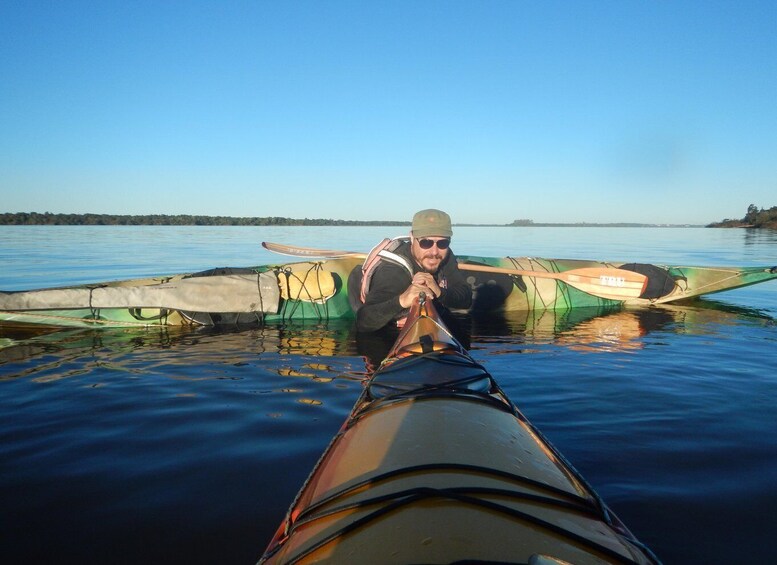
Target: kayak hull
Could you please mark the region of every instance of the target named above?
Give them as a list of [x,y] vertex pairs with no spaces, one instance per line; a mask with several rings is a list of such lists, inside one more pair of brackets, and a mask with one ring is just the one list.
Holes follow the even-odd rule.
[[571,466],[509,401],[488,372],[467,354],[434,315],[414,318],[413,312],[389,357],[371,379],[344,426],[328,447],[301,490],[259,563],[437,563],[470,562],[531,563],[545,555],[557,560],[545,563],[657,563],[655,557],[634,538]]
[[[321,470],[308,484],[299,505],[317,504],[341,488],[367,483],[371,486],[319,507],[319,513],[384,497],[395,503],[369,504],[362,508],[339,511],[296,529],[281,551],[267,563],[282,563],[304,553],[303,563],[325,560],[335,563],[448,563],[459,560],[527,563],[531,555],[547,553],[571,563],[594,563],[606,555],[541,525],[563,523],[570,534],[584,538],[638,563],[650,563],[625,535],[601,521],[601,516],[590,509],[594,502],[585,489],[545,447],[530,427],[515,416],[469,400],[445,399],[402,404],[376,412],[358,426],[343,433],[318,466]],[[337,532],[351,528],[353,533],[338,538]],[[312,551],[321,541],[337,537]],[[567,503],[580,509],[570,510]]]
[[[362,263],[354,256],[319,261],[294,262],[239,269],[215,269],[205,273],[183,274],[16,292],[0,292],[0,321],[74,327],[114,327],[246,324],[277,321],[346,319],[355,316],[348,295],[349,274]],[[459,259],[464,262],[495,267],[554,273],[589,267],[624,268],[645,273],[650,285],[640,298],[619,301],[594,296],[558,280],[527,276],[466,272],[473,291],[473,310],[480,312],[536,312],[582,308],[610,308],[625,305],[643,306],[688,300],[700,296],[750,285],[777,278],[777,267],[696,267],[645,265],[575,260],[527,258],[497,258],[466,256]]]

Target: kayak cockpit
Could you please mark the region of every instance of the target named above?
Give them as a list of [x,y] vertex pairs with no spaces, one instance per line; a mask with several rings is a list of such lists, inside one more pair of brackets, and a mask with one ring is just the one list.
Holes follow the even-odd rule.
[[476,392],[489,395],[498,389],[490,374],[469,356],[463,347],[441,322],[433,304],[423,296],[412,306],[408,319],[388,356],[370,380],[367,387],[366,401],[371,402],[381,399],[416,396],[426,396],[436,393]]

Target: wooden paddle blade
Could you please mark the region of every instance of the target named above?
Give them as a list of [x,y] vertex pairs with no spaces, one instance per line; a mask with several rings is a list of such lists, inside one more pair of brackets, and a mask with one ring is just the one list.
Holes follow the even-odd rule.
[[[567,277],[559,279],[572,286],[591,294],[616,300],[624,300],[640,297],[646,288],[648,279],[645,275],[624,269],[591,267],[578,269],[561,273]],[[590,291],[595,288],[595,292]]]
[[349,257],[366,258],[366,254],[362,253],[338,250],[326,250],[322,249],[288,245],[270,242],[262,242],[262,246],[266,249],[273,252],[286,255],[304,257],[319,257],[330,258]]
[[463,263],[459,263],[459,269],[465,270],[497,273],[539,278],[559,280],[571,286],[594,296],[614,300],[626,300],[640,297],[646,286],[649,279],[643,274],[621,269],[605,267],[588,267],[559,272],[532,271]]

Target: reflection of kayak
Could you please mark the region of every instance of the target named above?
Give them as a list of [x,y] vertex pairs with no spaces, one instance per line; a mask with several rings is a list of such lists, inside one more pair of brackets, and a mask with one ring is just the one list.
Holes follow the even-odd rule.
[[[318,323],[267,323],[258,328],[240,327],[161,326],[150,332],[145,328],[118,328],[113,331],[103,331],[98,328],[67,328],[33,324],[0,323],[0,363],[46,355],[57,359],[88,351],[91,356],[110,358],[117,353],[146,351],[151,354],[161,349],[184,345],[190,355],[207,356],[211,354],[220,357],[228,350],[322,357],[363,355],[375,366],[385,358],[393,343],[392,332],[371,334],[355,333],[351,320],[344,319]],[[645,336],[656,331],[697,334],[719,331],[718,326],[741,324],[743,319],[753,323],[773,325],[776,319],[760,311],[711,300],[699,300],[688,304],[665,304],[649,308],[602,307],[491,313],[455,318],[460,334],[458,339],[484,343],[495,339],[508,344],[555,344],[598,352],[642,348]],[[514,351],[508,347],[506,353]]]
[[370,380],[350,416],[318,462],[259,563],[430,563],[474,562],[515,563],[656,563],[654,555],[640,544],[577,473],[512,404],[484,368],[476,363],[441,324],[431,304],[416,304],[389,357]]
[[[223,268],[200,273],[175,275],[16,292],[0,292],[0,320],[63,326],[228,325],[293,320],[328,320],[351,317],[353,313],[348,296],[348,277],[362,262],[358,257],[342,257],[319,261],[296,262],[249,268]],[[625,304],[644,305],[666,303],[753,284],[777,278],[777,267],[725,268],[701,267],[666,267],[651,265],[523,258],[460,257],[461,261],[496,267],[536,272],[557,273],[590,267],[632,270],[647,276],[648,284],[640,298],[626,300]],[[475,311],[535,311],[609,307],[625,303],[587,293],[562,281],[532,276],[468,272],[467,277],[473,289]]]
[[[322,364],[322,358],[335,357],[349,357],[357,355],[353,339],[353,324],[347,320],[338,320],[323,325],[318,323],[269,324],[256,328],[236,328],[173,326],[153,328],[116,328],[111,330],[91,328],[60,328],[37,325],[0,324],[0,363],[17,362],[47,356],[47,364],[56,365],[80,356],[90,356],[95,362],[117,367],[122,361],[136,356],[152,356],[178,349],[185,349],[186,355],[182,357],[171,356],[165,359],[165,364],[179,360],[187,365],[217,363],[230,358],[230,352],[236,352],[236,358],[247,353],[258,355],[267,353],[296,357],[307,366],[311,365],[309,358],[314,357],[317,364]],[[295,365],[289,371],[289,377],[305,372],[305,368]]]
[[740,307],[708,299],[703,299],[685,303],[665,303],[650,307],[627,308],[621,307],[574,308],[569,310],[515,311],[472,317],[471,331],[472,341],[487,341],[493,338],[507,338],[511,341],[520,336],[521,344],[539,344],[552,343],[583,351],[598,352],[620,351],[640,349],[645,345],[645,337],[654,332],[684,333],[698,335],[719,331],[721,326],[741,324],[743,320],[762,325],[774,325],[775,318],[758,310]]

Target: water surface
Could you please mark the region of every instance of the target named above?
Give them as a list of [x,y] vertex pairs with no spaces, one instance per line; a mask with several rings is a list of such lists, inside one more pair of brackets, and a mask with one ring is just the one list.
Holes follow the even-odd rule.
[[[312,466],[346,417],[363,386],[369,362],[381,345],[357,337],[350,321],[224,329],[82,330],[35,331],[21,328],[0,328],[0,518],[0,553],[10,562],[136,563],[140,562],[253,563],[258,558]],[[777,376],[777,283],[772,282],[718,295],[691,305],[616,312],[586,311],[464,320],[473,356],[489,368],[506,392],[598,491],[633,532],[667,563],[777,562],[771,536],[777,529]],[[262,240],[363,251],[391,232],[381,228],[93,227],[0,227],[0,290],[19,289],[284,261],[259,247]],[[605,228],[457,228],[454,249],[460,254],[544,256],[705,265],[777,265],[777,235],[743,230]]]

